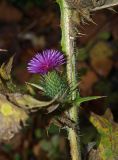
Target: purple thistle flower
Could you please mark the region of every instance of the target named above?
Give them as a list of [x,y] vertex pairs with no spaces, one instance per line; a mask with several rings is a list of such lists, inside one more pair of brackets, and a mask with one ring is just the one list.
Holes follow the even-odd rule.
[[47,50],[43,51],[43,53],[41,54],[39,53],[34,56],[30,61],[28,64],[28,67],[27,68],[30,73],[34,73],[45,74],[54,69],[56,69],[61,65],[65,63],[65,59],[63,54],[60,52],[56,50],[50,49],[52,50]]

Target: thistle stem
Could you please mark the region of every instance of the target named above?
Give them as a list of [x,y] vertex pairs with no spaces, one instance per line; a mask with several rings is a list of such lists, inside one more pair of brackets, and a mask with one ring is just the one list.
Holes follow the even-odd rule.
[[[70,85],[70,87],[75,87],[76,83],[77,85],[76,74],[76,65],[75,48],[75,36],[74,38],[71,34],[72,28],[73,30],[71,23],[72,12],[69,8],[65,1],[66,0],[57,0],[57,4],[58,2],[60,7],[61,13],[61,20],[62,38],[61,42],[62,48],[62,50],[66,53],[67,57],[67,78]],[[72,160],[81,160],[80,147],[79,133],[71,128],[68,128],[68,137],[70,144],[70,152]],[[71,120],[72,119],[78,127],[79,129],[78,122],[78,107],[74,106],[72,106],[72,107],[69,111],[69,115]],[[76,97],[77,91],[74,91],[72,94],[71,98],[74,100]]]

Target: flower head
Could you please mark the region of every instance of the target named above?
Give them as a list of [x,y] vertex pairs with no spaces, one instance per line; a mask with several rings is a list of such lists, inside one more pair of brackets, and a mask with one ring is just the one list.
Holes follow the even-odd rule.
[[43,53],[41,54],[39,53],[34,56],[30,61],[28,64],[28,67],[27,68],[30,73],[36,73],[45,74],[54,69],[56,69],[61,65],[64,63],[65,63],[65,59],[63,54],[60,54],[62,53],[56,50],[50,49],[52,50],[47,50],[43,51]]

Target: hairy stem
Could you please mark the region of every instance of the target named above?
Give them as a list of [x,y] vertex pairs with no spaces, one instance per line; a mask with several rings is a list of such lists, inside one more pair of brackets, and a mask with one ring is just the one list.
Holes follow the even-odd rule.
[[[57,4],[58,2],[60,7],[61,13],[61,23],[62,35],[62,39],[61,43],[63,51],[66,53],[67,57],[67,75],[68,81],[70,85],[70,87],[75,87],[76,83],[77,83],[76,78],[76,70],[75,66],[76,61],[75,56],[75,37],[73,37],[71,33],[72,33],[72,28],[73,30],[71,23],[72,12],[67,5],[65,1],[66,0],[57,0]],[[80,143],[79,137],[79,133],[71,128],[68,128],[68,137],[70,144],[70,152],[72,160],[81,160],[80,147],[79,141]],[[74,106],[72,106],[72,107],[69,111],[69,115],[71,119],[75,122],[79,129],[78,122],[78,107]],[[76,91],[74,91],[71,98],[74,100],[76,97]]]

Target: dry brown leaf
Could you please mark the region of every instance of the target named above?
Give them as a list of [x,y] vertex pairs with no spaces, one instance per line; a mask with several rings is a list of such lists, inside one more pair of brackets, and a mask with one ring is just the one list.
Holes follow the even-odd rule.
[[27,115],[26,111],[22,110],[24,109],[19,108],[7,100],[6,96],[5,96],[1,94],[0,95],[0,124],[1,122],[0,129],[0,141],[7,140],[11,139],[16,133],[18,133],[21,128],[21,122],[25,125],[26,120],[28,119],[28,115]]
[[[99,134],[99,138],[100,137],[97,143],[96,154],[98,154],[98,156],[96,158],[94,157],[95,160],[117,160],[118,158],[118,139],[117,141],[118,133],[118,125],[115,121],[114,123],[112,112],[111,114],[110,108],[109,110],[108,108],[103,116],[98,115],[94,113],[91,113],[90,117],[89,118],[90,122],[94,125],[97,130]],[[94,150],[92,150],[92,154],[91,152],[89,156],[91,158],[88,160],[91,160],[93,157],[94,156],[93,153]]]
[[113,61],[111,59],[103,57],[104,58],[97,58],[91,59],[91,65],[96,72],[100,75],[106,77],[107,77],[111,70],[113,65]]
[[90,56],[91,60],[94,59],[100,59],[108,57],[111,57],[113,53],[111,48],[106,42],[100,41],[96,43],[90,51]]
[[97,76],[94,72],[89,70],[81,79],[81,83],[79,85],[81,92],[81,94],[85,96],[86,95],[90,95],[92,91],[91,92],[92,88],[93,84],[94,84],[98,81],[98,77]]
[[33,152],[36,157],[39,157],[40,155],[41,150],[40,143],[36,144],[33,148]]

